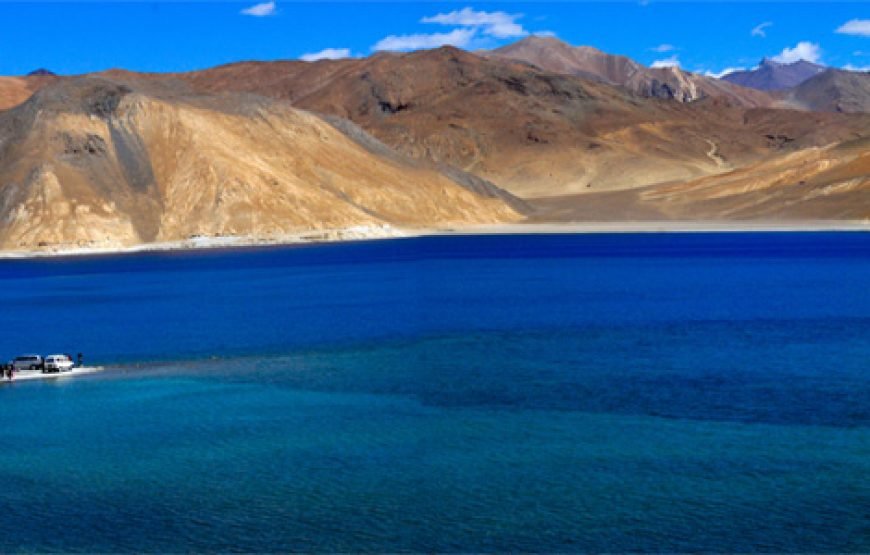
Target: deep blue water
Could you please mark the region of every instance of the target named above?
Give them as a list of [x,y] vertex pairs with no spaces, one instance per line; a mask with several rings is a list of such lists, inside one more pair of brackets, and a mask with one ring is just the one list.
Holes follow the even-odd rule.
[[84,352],[87,362],[111,366],[104,374],[50,383],[13,383],[0,389],[0,551],[569,551],[870,552],[870,233],[744,233],[443,237],[319,246],[0,262],[0,357],[29,352]]

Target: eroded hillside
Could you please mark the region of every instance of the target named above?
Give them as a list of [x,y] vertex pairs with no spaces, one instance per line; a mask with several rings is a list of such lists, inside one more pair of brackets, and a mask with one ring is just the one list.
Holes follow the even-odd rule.
[[155,241],[169,241],[204,235],[251,235],[267,237],[306,230],[390,224],[400,226],[458,225],[516,220],[519,215],[503,199],[479,188],[474,190],[430,168],[417,166],[399,157],[380,156],[316,116],[264,98],[244,95],[178,96],[140,89],[128,83],[101,78],[78,78],[46,87],[18,108],[0,114],[0,247],[7,249],[58,248],[76,246],[120,247]]

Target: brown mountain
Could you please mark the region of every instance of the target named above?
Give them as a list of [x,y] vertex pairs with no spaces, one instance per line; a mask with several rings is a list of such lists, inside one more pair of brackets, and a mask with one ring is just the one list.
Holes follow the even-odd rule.
[[799,85],[786,93],[786,101],[790,104],[809,110],[854,113],[859,112],[870,113],[870,72],[856,72],[833,69],[829,69],[804,81]]
[[103,78],[70,78],[44,87],[25,103],[0,115],[0,249],[14,249],[124,246],[213,235],[245,235],[276,238],[288,233],[350,227],[457,225],[516,220],[519,214],[478,180],[454,178],[396,155],[360,130],[342,131],[317,116],[259,96],[233,94],[194,95],[170,83],[146,83]]
[[597,81],[546,71],[528,64],[492,57],[480,57],[448,46],[440,49],[402,54],[380,54],[364,59],[306,62],[239,63],[177,76],[201,92],[244,91],[290,100],[294,105],[352,120],[385,143],[413,157],[448,163],[485,178],[523,197],[534,197],[635,187],[664,182],[681,181],[726,171],[780,152],[831,143],[868,132],[870,119],[766,109],[748,109],[724,99],[707,98],[687,104],[637,96],[621,88]]
[[633,76],[646,71],[646,67],[625,56],[611,55],[589,46],[572,46],[556,38],[531,36],[494,50],[481,52],[481,54],[525,62],[556,73],[572,74],[617,85],[623,84]]
[[544,70],[600,80],[606,83],[625,87],[636,94],[647,97],[673,99],[683,102],[689,102],[708,97],[720,97],[747,107],[768,106],[773,100],[766,94],[716,79],[684,71],[676,67],[648,68],[624,56],[612,55],[588,46],[576,47],[554,38],[530,36],[512,44],[490,51],[487,55],[529,63]]

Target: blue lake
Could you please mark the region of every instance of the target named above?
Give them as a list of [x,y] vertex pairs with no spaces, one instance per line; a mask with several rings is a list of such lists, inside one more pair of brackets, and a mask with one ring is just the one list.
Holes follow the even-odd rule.
[[441,237],[283,248],[0,261],[0,357],[27,352],[84,352],[86,363],[107,365],[103,374],[59,381],[0,385],[0,551],[568,551],[869,552],[870,533],[870,233],[621,234]]

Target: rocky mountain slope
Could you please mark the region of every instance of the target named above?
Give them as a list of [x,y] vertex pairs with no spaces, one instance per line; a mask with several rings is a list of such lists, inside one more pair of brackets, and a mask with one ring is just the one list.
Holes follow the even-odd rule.
[[174,77],[203,92],[244,91],[289,100],[296,106],[352,120],[385,143],[413,157],[451,164],[487,179],[525,198],[636,187],[662,182],[691,179],[728,170],[776,153],[825,144],[870,132],[870,116],[857,118],[825,114],[808,115],[786,110],[747,109],[726,99],[708,98],[690,103],[644,98],[603,82],[546,71],[525,63],[480,56],[449,47],[403,54],[379,54],[369,58],[315,62],[238,63]]
[[648,68],[624,56],[612,55],[588,46],[575,47],[555,38],[530,36],[519,41],[483,54],[528,63],[545,70],[598,80],[613,85],[621,86],[641,96],[676,100],[682,102],[689,102],[708,97],[726,98],[732,102],[749,107],[768,106],[772,99],[764,94],[712,78],[684,71],[677,67]]
[[354,226],[428,226],[513,221],[520,215],[485,183],[454,178],[396,155],[357,129],[355,139],[319,117],[262,97],[236,94],[192,95],[174,86],[103,78],[70,78],[44,87],[24,104],[0,114],[0,248],[6,250],[39,248],[116,247],[213,235],[250,235],[272,237],[294,232]]
[[853,113],[870,113],[870,72],[857,72],[829,69],[809,79],[787,92],[785,96],[786,102],[804,109],[816,111],[842,112]]
[[722,80],[745,87],[766,91],[784,90],[796,87],[808,79],[825,71],[827,67],[802,60],[791,63],[780,63],[765,57],[755,69],[730,73],[722,77]]

